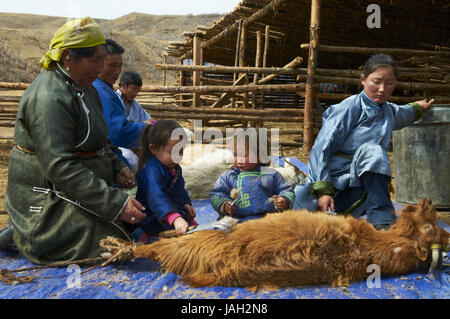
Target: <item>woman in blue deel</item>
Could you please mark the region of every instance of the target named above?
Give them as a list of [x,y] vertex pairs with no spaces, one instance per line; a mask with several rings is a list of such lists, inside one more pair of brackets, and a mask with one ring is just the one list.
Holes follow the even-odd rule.
[[391,177],[390,163],[387,152],[393,130],[399,130],[420,119],[422,113],[430,108],[434,101],[423,100],[400,106],[387,101],[396,87],[397,68],[391,56],[384,54],[377,54],[367,60],[361,79],[364,89],[360,94],[354,95],[335,105],[331,105],[323,114],[323,125],[315,141],[308,163],[308,183],[296,186],[294,209],[307,209],[311,211],[331,211],[339,213],[351,213],[356,218],[366,213],[368,222],[372,223],[376,229],[387,229],[396,219],[388,188]]

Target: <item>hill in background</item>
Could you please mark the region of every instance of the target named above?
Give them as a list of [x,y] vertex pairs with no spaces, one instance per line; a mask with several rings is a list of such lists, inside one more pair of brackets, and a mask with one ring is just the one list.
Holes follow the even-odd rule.
[[[145,84],[158,84],[162,82],[162,72],[155,70],[154,65],[163,61],[161,54],[170,41],[183,41],[183,32],[195,29],[197,25],[204,25],[208,26],[221,17],[216,14],[192,15],[152,15],[137,13],[132,13],[112,20],[95,19],[107,38],[113,39],[125,48],[123,72],[130,70],[139,72],[143,78]],[[26,14],[0,13],[0,81],[17,82],[31,82],[40,71],[39,61],[47,49],[54,32],[67,21],[68,18]],[[168,72],[167,77],[168,84],[173,83],[175,76],[174,72]],[[169,57],[168,62],[174,63]]]

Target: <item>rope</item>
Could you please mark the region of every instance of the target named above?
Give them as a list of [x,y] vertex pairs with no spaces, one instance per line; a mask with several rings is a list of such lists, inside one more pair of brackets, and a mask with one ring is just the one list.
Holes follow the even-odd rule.
[[104,267],[113,262],[123,262],[134,258],[134,250],[137,244],[135,243],[126,241],[121,239],[108,236],[108,237],[100,241],[100,247],[101,247],[111,253],[106,256],[70,261],[59,262],[47,265],[18,269],[14,270],[2,269],[0,271],[0,278],[5,284],[14,285],[32,282],[35,279],[36,275],[32,276],[24,276],[20,277],[13,274],[16,273],[40,269],[57,268],[68,266],[72,264],[85,264],[102,262],[101,264],[97,264],[86,269],[80,274],[83,274],[97,267]]
[[[42,266],[38,266],[13,270],[5,269],[0,269],[0,278],[5,284],[14,285],[32,282],[37,275],[31,276],[24,276],[20,277],[13,274],[16,273],[41,269],[54,268],[58,268],[71,265],[72,264],[85,264],[98,262],[103,261],[110,258],[110,256],[106,256],[102,257],[98,257],[79,260],[71,261],[59,262],[52,264]],[[99,266],[97,265],[84,270],[82,273],[85,273],[92,269],[93,269]]]

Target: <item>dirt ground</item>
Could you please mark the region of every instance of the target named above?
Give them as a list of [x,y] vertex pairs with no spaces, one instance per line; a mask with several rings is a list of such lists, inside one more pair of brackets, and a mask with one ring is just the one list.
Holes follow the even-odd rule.
[[[8,217],[4,210],[4,200],[6,191],[9,161],[9,151],[0,150],[0,229],[4,228],[7,224]],[[283,147],[281,150],[282,156],[294,156],[307,163],[309,155],[300,151],[298,147],[292,148],[294,147]],[[450,213],[446,211],[437,211],[437,218],[442,221],[450,225]],[[14,128],[6,128],[0,127],[0,136],[9,137],[13,137],[14,132]],[[292,141],[292,137],[284,137],[280,140],[285,141]],[[391,196],[395,201],[395,194],[391,192]],[[179,123],[184,126],[189,126],[188,123]],[[392,154],[390,154],[391,160],[391,166],[392,164]]]

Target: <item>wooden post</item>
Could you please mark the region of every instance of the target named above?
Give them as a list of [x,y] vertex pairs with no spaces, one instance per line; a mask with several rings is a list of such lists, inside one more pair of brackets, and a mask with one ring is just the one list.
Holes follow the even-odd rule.
[[[162,80],[163,86],[166,86],[166,72],[168,71],[164,70],[163,73],[163,78]],[[163,63],[166,64],[167,62],[167,54],[163,54]]]
[[[263,59],[263,63],[262,67],[267,67],[267,60],[269,45],[270,41],[269,36],[269,29],[270,29],[269,25],[266,25],[265,28],[265,39],[264,48]],[[261,108],[264,108],[265,98],[265,94],[263,93],[261,93]],[[264,73],[262,77],[266,77]]]
[[305,93],[304,127],[303,146],[303,151],[310,152],[314,142],[314,135],[313,131],[314,121],[314,104],[315,96],[314,85],[318,54],[317,47],[319,43],[320,17],[320,0],[312,0],[311,5],[310,37],[310,41],[308,61],[307,74]]
[[[240,42],[239,51],[239,66],[242,67],[248,66],[247,65],[246,55],[247,47],[248,29],[248,25],[242,23]],[[248,91],[243,94],[244,105],[243,106],[244,108],[248,108]],[[248,123],[247,121],[243,121],[243,127],[247,127]]]
[[[202,60],[201,62],[202,56],[201,39],[200,37],[196,35],[193,39],[193,65],[202,65]],[[193,74],[193,86],[200,86],[200,72],[198,71],[194,71]],[[201,102],[200,98],[200,94],[194,92],[193,97],[193,107],[199,107]]]
[[[178,81],[178,86],[184,86],[184,71],[182,70],[180,70]],[[181,107],[183,104],[184,96],[181,96],[180,99],[181,99],[180,103]],[[179,59],[179,63],[182,67],[183,65],[183,59]]]
[[[238,31],[236,43],[235,58],[235,62],[234,66],[237,67],[239,66],[239,59],[240,49],[241,33],[242,29],[243,19],[240,19],[238,23],[239,24],[238,29]],[[231,106],[234,107],[235,107],[235,100],[234,95],[231,99]],[[233,83],[235,83],[237,79],[237,73],[233,73]]]
[[[255,67],[260,67],[261,65],[261,49],[262,35],[261,31],[257,31],[256,55],[255,58]],[[255,109],[257,108],[257,94],[256,92],[252,92],[252,108]],[[254,73],[253,84],[256,85],[258,84],[259,77],[258,73]],[[255,122],[257,123],[253,123],[256,127],[260,127],[262,126],[262,122]]]
[[264,46],[263,61],[263,65],[261,66],[266,67],[267,65],[267,60],[269,45],[269,29],[270,29],[269,25],[266,25],[265,28],[265,42]]

